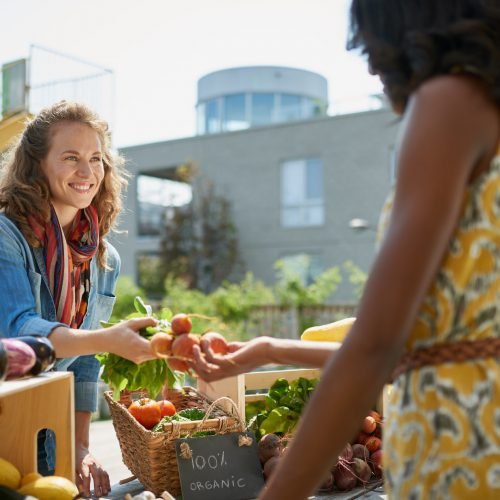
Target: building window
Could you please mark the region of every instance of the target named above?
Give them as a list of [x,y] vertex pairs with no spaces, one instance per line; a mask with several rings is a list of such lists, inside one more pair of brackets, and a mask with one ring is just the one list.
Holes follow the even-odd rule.
[[322,184],[322,162],[318,159],[304,159],[300,160],[289,161],[282,164],[281,173],[281,220],[282,226],[287,227],[319,226],[324,224],[324,204]]
[[223,122],[224,130],[229,131],[241,130],[250,127],[246,117],[246,108],[245,104],[246,98],[245,94],[234,94],[230,95],[224,96],[224,115]]
[[205,108],[205,132],[209,134],[221,132],[221,119],[220,106],[219,99],[212,99],[206,103]]
[[190,184],[173,180],[144,175],[139,175],[137,179],[138,211],[138,236],[160,236],[162,233],[168,208],[174,206],[181,206],[190,203],[192,198],[192,188]]
[[316,279],[325,269],[323,256],[318,254],[298,253],[283,256],[281,259],[283,265],[280,272],[290,275],[298,276],[303,285],[307,286],[313,283]]
[[251,96],[251,126],[259,126],[271,124],[275,118],[273,116],[275,107],[274,102],[274,94],[270,93],[253,93]]
[[303,118],[302,101],[302,97],[298,95],[285,94],[281,94],[280,97],[279,122],[284,122],[298,120]]

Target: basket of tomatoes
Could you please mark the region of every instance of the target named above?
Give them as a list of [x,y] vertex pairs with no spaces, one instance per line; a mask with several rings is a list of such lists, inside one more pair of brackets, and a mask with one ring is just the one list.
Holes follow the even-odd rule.
[[131,393],[125,393],[125,400],[115,401],[110,390],[105,394],[122,454],[123,462],[140,481],[146,489],[158,494],[166,490],[173,495],[180,495],[181,491],[175,447],[175,440],[181,438],[244,431],[244,426],[240,418],[236,413],[232,414],[221,406],[209,399],[192,387],[185,387],[180,390],[167,391],[169,399],[157,401],[143,396],[135,400],[136,394],[132,394],[132,401],[129,405]]
[[[188,315],[181,313],[172,316],[170,311],[161,310],[157,327],[149,327],[139,333],[151,341],[152,350],[158,358],[138,365],[108,352],[97,356],[103,367],[102,377],[112,390],[104,393],[121,450],[123,462],[140,481],[146,489],[158,494],[166,490],[173,495],[179,495],[181,491],[175,446],[176,439],[183,438],[243,431],[245,426],[232,402],[233,410],[229,410],[226,401],[213,401],[192,387],[182,385],[182,374],[189,369],[188,363],[192,356],[192,346],[200,342],[201,334],[192,333],[192,322]],[[226,346],[224,338],[217,333],[208,332],[203,335],[213,348],[219,351]],[[133,315],[154,315],[138,296],[135,303],[137,312]],[[162,399],[156,400],[160,391]]]

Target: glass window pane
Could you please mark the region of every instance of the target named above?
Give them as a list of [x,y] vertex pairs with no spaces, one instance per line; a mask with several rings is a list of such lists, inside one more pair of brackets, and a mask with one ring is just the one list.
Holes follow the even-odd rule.
[[302,104],[302,98],[301,96],[286,94],[282,94],[280,102],[280,121],[289,121],[296,120],[302,118],[302,112],[301,108]]
[[305,198],[309,200],[316,200],[322,198],[322,165],[320,160],[316,159],[307,159],[306,190],[306,194]]
[[253,126],[263,125],[272,123],[273,112],[274,104],[274,94],[268,93],[255,93],[251,95],[251,121]]
[[181,206],[190,203],[192,198],[192,188],[190,184],[181,182],[144,175],[140,175],[137,179],[138,219],[138,234],[141,236],[156,236],[161,235],[163,230],[167,208],[171,206]]
[[198,105],[197,110],[197,134],[202,135],[206,133],[206,117],[205,115],[206,107],[205,103],[202,103]]
[[246,119],[245,108],[245,94],[232,94],[224,97],[224,130],[231,131],[244,129],[250,127]]
[[219,103],[217,99],[213,99],[206,103],[206,113],[205,132],[210,134],[211,133],[217,133],[221,131],[221,123],[220,116]]
[[304,189],[305,177],[304,160],[285,162],[282,166],[282,180],[281,184],[282,194],[282,203],[286,206],[295,205],[303,203],[304,197]]

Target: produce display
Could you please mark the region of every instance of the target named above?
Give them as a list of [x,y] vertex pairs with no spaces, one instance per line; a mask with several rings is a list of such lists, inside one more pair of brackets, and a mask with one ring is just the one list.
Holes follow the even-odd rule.
[[[255,432],[258,439],[259,458],[261,462],[265,479],[269,478],[285,452],[289,443],[293,440],[293,432],[298,422],[302,410],[318,381],[317,379],[308,380],[302,377],[289,383],[286,379],[280,378],[272,385],[264,401],[247,403],[246,408],[249,418],[249,427]],[[382,431],[383,423],[382,416],[377,412],[373,410],[364,418],[357,435],[353,441],[347,444],[320,488],[320,492],[331,492],[336,490],[347,491],[359,486],[364,486],[369,482],[381,478],[383,473],[382,456]]]
[[15,499],[19,498],[33,500],[72,500],[79,495],[76,485],[66,478],[58,476],[50,476],[42,477],[38,472],[31,472],[23,476],[17,468],[7,460],[0,458],[0,498],[5,499]]

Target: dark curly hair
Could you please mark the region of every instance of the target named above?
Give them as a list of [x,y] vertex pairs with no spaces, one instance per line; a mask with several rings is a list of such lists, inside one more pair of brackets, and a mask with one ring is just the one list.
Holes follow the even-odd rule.
[[358,48],[367,55],[370,71],[380,76],[386,93],[396,111],[403,112],[411,93],[425,81],[434,76],[453,73],[467,73],[475,75],[483,81],[487,92],[496,103],[500,106],[500,0],[352,0],[350,14],[350,33],[347,45],[348,50]]

